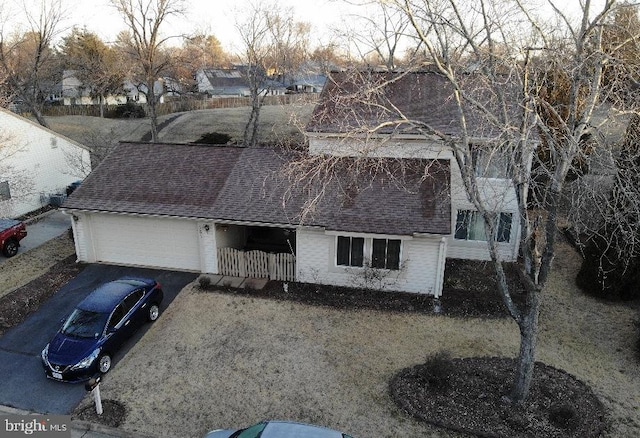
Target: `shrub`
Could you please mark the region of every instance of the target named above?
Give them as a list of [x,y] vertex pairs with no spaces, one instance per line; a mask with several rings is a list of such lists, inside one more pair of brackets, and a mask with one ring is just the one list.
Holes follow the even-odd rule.
[[628,265],[619,262],[619,258],[616,252],[616,248],[611,246],[606,240],[598,236],[594,236],[589,241],[584,249],[584,258],[580,269],[576,277],[576,284],[586,293],[603,299],[627,301],[637,299],[640,295],[639,289],[640,283],[640,275],[638,271],[640,260],[635,257],[628,261]]
[[106,117],[111,118],[143,118],[147,116],[143,107],[133,102],[128,102],[125,104],[116,106],[106,114]]
[[446,351],[441,351],[427,357],[426,362],[419,369],[420,380],[428,387],[437,390],[445,390],[449,388],[450,384],[450,377],[452,373],[452,363],[450,353]]
[[578,418],[576,409],[571,405],[564,403],[562,404],[556,404],[551,406],[549,410],[549,421],[555,426],[566,431],[573,431],[577,428],[579,419]]
[[211,285],[211,278],[207,276],[201,276],[198,278],[199,288],[203,290],[207,290]]
[[204,134],[197,140],[193,143],[206,144],[217,144],[217,145],[229,143],[232,137],[229,134],[214,132]]

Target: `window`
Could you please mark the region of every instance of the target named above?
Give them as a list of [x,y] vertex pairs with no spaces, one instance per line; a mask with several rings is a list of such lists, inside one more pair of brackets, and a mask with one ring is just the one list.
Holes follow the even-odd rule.
[[124,301],[124,307],[126,312],[128,313],[140,300],[144,295],[144,291],[143,289],[139,289],[130,294]]
[[375,268],[395,270],[399,270],[400,254],[400,240],[392,239],[373,239],[372,249],[371,266]]
[[[479,212],[470,210],[460,210],[458,211],[454,238],[460,240],[469,240],[486,241],[487,239],[482,216]],[[509,242],[511,233],[512,213],[500,213],[498,219],[496,240],[499,242]]]
[[506,178],[509,165],[509,160],[503,151],[496,149],[482,149],[478,146],[473,148],[472,155],[473,163],[476,176],[486,178]]
[[10,188],[8,181],[4,181],[0,182],[0,201],[3,201],[11,199],[11,195]]
[[337,264],[345,266],[355,266],[362,267],[364,259],[364,238],[339,236],[337,243]]
[[397,239],[373,239],[358,237],[354,237],[338,236],[337,240],[336,261],[337,265],[344,266],[363,267],[365,262],[365,253],[367,260],[371,261],[371,268],[395,270],[400,269],[400,256],[401,240]]
[[498,242],[509,242],[510,238],[512,219],[512,213],[500,213],[498,226],[497,239]]
[[113,313],[109,322],[109,327],[112,328],[116,327],[122,320],[126,315],[127,313],[123,303],[120,303],[116,308]]

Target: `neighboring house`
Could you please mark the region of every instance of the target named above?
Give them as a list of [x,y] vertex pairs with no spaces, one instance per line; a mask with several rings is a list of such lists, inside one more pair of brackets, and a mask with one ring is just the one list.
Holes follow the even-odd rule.
[[64,194],[66,186],[73,182],[84,178],[91,170],[89,151],[80,144],[0,107],[0,217],[17,217],[47,205],[52,195]]
[[[91,89],[89,86],[85,86],[77,76],[74,70],[64,70],[62,80],[62,89],[63,105],[99,105],[100,101],[99,97],[91,95]],[[127,101],[127,96],[123,93],[121,94],[105,96],[105,104],[110,105],[114,105],[125,104]]]
[[[64,70],[62,81],[62,93],[64,105],[99,105],[100,101],[99,97],[91,95],[91,87],[86,85],[78,78],[73,70]],[[120,105],[131,101],[141,104],[145,104],[147,87],[144,83],[137,85],[130,80],[125,80],[122,86],[122,94],[113,94],[105,96],[105,103],[108,105]],[[156,81],[154,90],[159,99],[159,103],[164,103],[164,89],[163,80]]]
[[297,74],[287,86],[288,93],[321,93],[327,80],[327,76],[320,74],[309,73],[307,74]]
[[[201,69],[196,72],[197,91],[202,94],[206,94],[211,97],[249,97],[251,94],[251,90],[245,74],[246,69],[239,67],[231,69]],[[263,85],[261,94],[272,95],[281,95],[286,93],[286,88],[281,84],[268,78]]]
[[[340,158],[332,168],[335,176],[323,187],[303,187],[290,184],[281,171],[295,156],[282,151],[265,148],[210,147],[199,145],[121,143],[67,200],[62,209],[72,215],[77,255],[80,261],[145,266],[226,275],[268,277],[273,279],[350,286],[362,286],[437,295],[442,292],[446,258],[488,260],[488,251],[477,216],[462,189],[460,174],[450,151],[436,139],[429,140],[414,130],[383,129],[373,136],[370,132],[354,133],[355,126],[384,120],[385,112],[375,113],[351,101],[341,108],[336,97],[354,92],[339,73],[326,86],[308,128],[310,155],[327,154]],[[437,75],[410,75],[387,86],[394,103],[408,114],[455,135],[455,111],[445,84]],[[488,198],[499,212],[499,245],[505,260],[514,260],[518,255],[519,223],[514,191],[494,161],[494,172],[480,180]],[[314,209],[309,209],[310,191],[324,194]],[[154,172],[139,172],[142,165]],[[351,171],[357,165],[365,172]]]
[[[126,98],[127,102],[134,102],[140,104],[147,104],[147,99],[146,94],[148,90],[147,84],[141,83],[137,84],[130,80],[125,80],[123,87],[126,94]],[[164,103],[165,91],[163,81],[157,80],[154,84],[154,91],[156,96],[157,102],[161,104]]]

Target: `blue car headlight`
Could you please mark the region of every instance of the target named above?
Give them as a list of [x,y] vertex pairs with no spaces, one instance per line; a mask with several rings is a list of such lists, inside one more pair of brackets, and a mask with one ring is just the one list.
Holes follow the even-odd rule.
[[90,367],[92,363],[96,360],[100,353],[101,349],[97,348],[89,355],[73,366],[72,365],[71,370],[84,369]]
[[41,357],[43,361],[48,363],[48,352],[49,344],[47,344],[44,349],[43,349],[41,353]]

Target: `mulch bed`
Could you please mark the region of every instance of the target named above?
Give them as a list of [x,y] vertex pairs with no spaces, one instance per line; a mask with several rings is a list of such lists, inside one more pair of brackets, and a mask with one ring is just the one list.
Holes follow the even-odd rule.
[[[297,302],[310,305],[318,305],[344,309],[361,309],[404,312],[433,313],[457,317],[474,317],[497,318],[508,317],[508,313],[497,291],[492,265],[487,262],[466,262],[451,260],[446,265],[445,287],[442,296],[436,301],[432,296],[412,293],[394,292],[303,283],[288,283],[286,291],[281,281],[269,281],[263,289],[236,288],[215,286],[204,287],[200,289],[249,296]],[[513,300],[521,306],[524,302],[524,291],[519,285],[516,272],[510,265],[506,265],[507,277],[511,288],[514,292]]]
[[528,399],[521,405],[512,405],[507,398],[514,376],[515,360],[503,358],[466,358],[458,359],[436,358],[432,361],[403,370],[390,380],[389,389],[391,397],[402,410],[416,418],[434,425],[483,437],[542,437],[546,438],[575,437],[589,438],[600,436],[607,426],[604,407],[587,385],[565,372],[538,362],[535,366],[533,381]]
[[127,411],[125,406],[121,403],[114,400],[106,399],[101,401],[102,403],[103,413],[99,415],[96,412],[95,404],[93,403],[82,408],[73,414],[73,419],[87,421],[93,423],[97,423],[114,428],[120,426],[125,420]]

